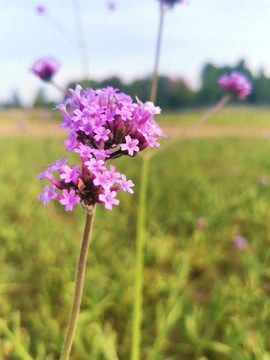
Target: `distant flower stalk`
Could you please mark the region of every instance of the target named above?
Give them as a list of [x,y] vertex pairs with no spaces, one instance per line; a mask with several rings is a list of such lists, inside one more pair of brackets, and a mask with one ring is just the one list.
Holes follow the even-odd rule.
[[[111,87],[94,90],[90,88],[83,90],[81,86],[77,85],[76,90],[69,90],[72,96],[56,107],[63,112],[63,121],[60,127],[66,129],[70,137],[63,142],[67,152],[76,152],[80,157],[81,163],[70,166],[66,164],[67,158],[62,158],[50,165],[44,172],[39,174],[38,178],[42,179],[46,178],[52,183],[51,187],[45,186],[43,194],[39,195],[38,199],[48,206],[50,199],[55,199],[65,206],[65,211],[72,211],[74,205],[81,203],[85,207],[91,206],[97,203],[104,204],[106,209],[111,210],[113,205],[118,205],[119,201],[116,197],[117,191],[121,190],[133,193],[133,182],[127,179],[125,175],[117,172],[114,165],[106,166],[106,162],[124,155],[134,157],[141,151],[148,147],[160,146],[157,140],[160,136],[165,136],[152,116],[160,113],[161,109],[150,102],[143,103],[139,100],[134,104],[131,97]],[[58,178],[54,177],[52,172],[58,172]]]
[[52,58],[48,57],[46,57],[37,60],[30,69],[30,73],[31,72],[41,79],[41,80],[49,82],[60,68],[60,63],[56,60]]
[[240,73],[240,72],[235,71],[230,74],[231,75],[225,74],[218,79],[218,82],[221,88],[223,88],[227,93],[237,97],[238,99],[242,100],[247,96],[249,95],[252,89],[252,86],[245,75]]

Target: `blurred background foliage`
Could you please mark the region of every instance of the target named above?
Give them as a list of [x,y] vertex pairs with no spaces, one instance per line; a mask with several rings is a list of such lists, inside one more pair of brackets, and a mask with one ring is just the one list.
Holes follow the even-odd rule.
[[[270,249],[269,244],[270,222],[270,190],[269,159],[270,145],[269,140],[249,137],[224,137],[220,138],[187,139],[163,151],[151,161],[147,210],[147,232],[145,262],[142,343],[142,359],[151,360],[239,360],[270,359],[269,329],[270,313]],[[36,199],[47,182],[35,180],[37,174],[63,155],[61,139],[45,137],[26,137],[1,138],[0,147],[2,155],[0,170],[1,201],[0,206],[0,333],[1,353],[3,360],[49,360],[58,359],[71,305],[76,266],[85,214],[79,205],[73,213],[66,213],[63,206],[53,201],[46,207]],[[97,210],[89,256],[82,305],[71,360],[127,360],[130,355],[135,253],[135,227],[138,202],[140,157],[119,159],[116,167],[136,184],[135,194],[119,193],[121,204],[110,212],[99,206]],[[248,245],[240,250],[231,240],[236,235],[244,236]],[[238,112],[239,123],[245,123],[245,113]],[[205,227],[199,228],[196,221],[200,218],[205,219]],[[226,109],[219,116],[230,111]]]
[[[262,68],[255,76],[247,67],[244,60],[240,60],[235,66],[228,66],[218,67],[210,63],[204,65],[201,72],[201,85],[195,90],[191,88],[187,81],[183,78],[171,78],[164,75],[159,77],[156,104],[168,110],[173,110],[188,107],[193,107],[212,104],[218,101],[223,94],[223,91],[217,83],[217,79],[225,73],[236,71],[246,74],[253,85],[253,89],[251,93],[244,102],[250,105],[270,105],[270,79],[264,73]],[[136,79],[129,83],[123,82],[120,77],[116,76],[99,81],[95,80],[83,80],[79,79],[68,84],[66,88],[75,88],[76,84],[80,83],[84,87],[98,88],[112,86],[124,92],[129,94],[135,99],[136,96],[144,102],[148,100],[151,86],[151,75],[142,78]],[[33,102],[33,108],[46,107],[50,108],[56,105],[54,102],[48,101],[44,90],[39,90]],[[18,94],[15,92],[11,97],[10,101],[0,104],[0,107],[7,108],[22,107]]]

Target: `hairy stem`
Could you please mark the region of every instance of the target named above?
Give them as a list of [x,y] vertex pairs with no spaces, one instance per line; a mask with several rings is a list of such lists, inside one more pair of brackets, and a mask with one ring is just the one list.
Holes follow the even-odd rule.
[[95,205],[91,210],[87,212],[84,231],[81,246],[77,267],[77,271],[73,301],[72,307],[65,339],[60,360],[68,360],[70,353],[74,337],[78,319],[79,314],[84,282],[85,272],[88,250],[91,234],[95,211]]

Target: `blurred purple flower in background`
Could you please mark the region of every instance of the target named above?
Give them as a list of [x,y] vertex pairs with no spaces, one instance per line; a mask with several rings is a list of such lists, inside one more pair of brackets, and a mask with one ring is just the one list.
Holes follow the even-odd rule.
[[247,246],[247,242],[246,239],[241,236],[235,236],[232,240],[235,245],[239,248],[242,249],[246,247]]
[[45,81],[50,81],[55,74],[59,69],[60,67],[60,63],[56,60],[52,58],[48,57],[43,57],[45,58],[38,59],[33,65],[31,69],[30,67],[30,71],[41,79]]
[[268,184],[268,180],[267,176],[262,176],[259,180],[260,184],[263,186],[267,186]]
[[203,229],[206,225],[206,223],[205,219],[201,218],[198,218],[196,221],[196,225],[199,229]]
[[38,5],[36,8],[36,11],[40,14],[42,14],[46,12],[46,8],[42,5]]
[[222,75],[218,80],[218,82],[221,88],[225,89],[228,93],[235,96],[239,99],[243,99],[248,95],[249,95],[252,89],[252,85],[244,74],[240,74],[242,73],[235,71],[230,74],[230,75],[226,74]]
[[108,3],[108,8],[111,10],[115,10],[116,9],[116,5],[115,2],[111,1]]

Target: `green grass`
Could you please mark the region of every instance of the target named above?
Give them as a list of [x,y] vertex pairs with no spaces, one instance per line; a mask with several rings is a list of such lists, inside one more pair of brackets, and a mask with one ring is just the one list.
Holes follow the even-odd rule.
[[[270,251],[269,246],[270,220],[270,187],[261,185],[260,176],[270,176],[269,164],[270,142],[262,139],[225,137],[216,139],[185,140],[151,159],[147,211],[147,232],[146,241],[142,343],[142,359],[153,360],[241,360],[270,359],[269,330],[270,306]],[[0,170],[1,201],[0,206],[0,319],[0,341],[3,359],[26,359],[25,352],[36,360],[51,360],[59,358],[71,303],[76,264],[85,217],[82,208],[76,207],[74,213],[65,213],[63,206],[53,201],[47,208],[36,199],[47,182],[35,180],[37,173],[64,154],[60,139],[1,139],[0,146],[2,156]],[[136,214],[137,214],[141,157],[117,159],[118,170],[123,172],[136,183],[135,194],[119,193],[121,204],[110,212],[98,206],[89,255],[80,319],[70,360],[117,360],[125,360],[130,358],[133,294]],[[244,236],[248,242],[247,248],[240,250],[231,241],[235,235]],[[195,224],[198,218],[204,218],[207,224],[204,229],[198,229]]]
[[41,123],[51,121],[61,121],[61,112],[57,110],[52,111],[49,109],[42,108],[32,109],[31,108],[27,109],[16,109],[10,108],[12,109],[0,109],[0,125],[5,124],[11,124],[25,122],[30,123],[37,122]]
[[[270,125],[270,107],[250,107],[241,105],[239,106],[228,106],[212,116],[207,120],[206,124],[213,125],[221,125],[240,126],[249,125],[265,127]],[[58,110],[51,111],[48,109],[28,109],[24,110],[18,109],[2,109],[0,113],[0,125],[6,123],[16,123],[22,121],[26,121],[27,123],[38,122],[44,123],[45,122],[54,121],[61,122],[61,112]],[[156,119],[160,124],[189,125],[196,121],[209,107],[194,109],[188,109],[170,112],[163,111],[161,115],[156,117]]]

